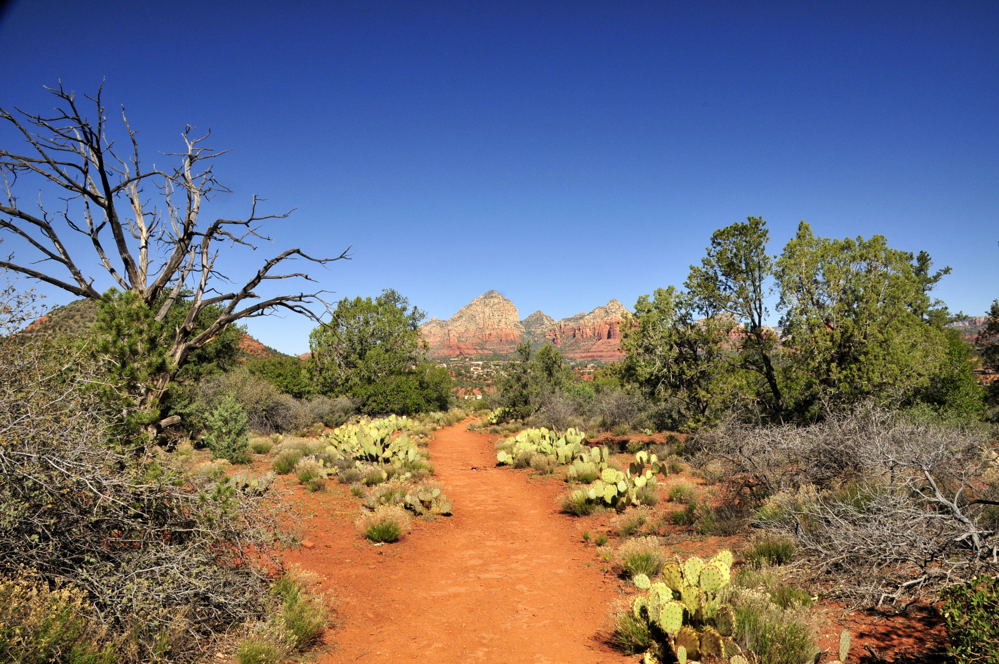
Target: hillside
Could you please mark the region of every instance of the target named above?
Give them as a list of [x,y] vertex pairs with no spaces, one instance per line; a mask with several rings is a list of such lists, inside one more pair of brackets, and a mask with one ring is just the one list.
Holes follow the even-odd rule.
[[431,357],[442,358],[466,357],[487,358],[511,357],[522,340],[535,344],[550,343],[561,349],[568,358],[579,361],[611,362],[620,359],[623,355],[620,350],[621,324],[628,311],[619,301],[613,300],[602,306],[558,321],[539,310],[521,320],[515,304],[495,290],[490,290],[463,307],[448,320],[433,319],[421,327]]

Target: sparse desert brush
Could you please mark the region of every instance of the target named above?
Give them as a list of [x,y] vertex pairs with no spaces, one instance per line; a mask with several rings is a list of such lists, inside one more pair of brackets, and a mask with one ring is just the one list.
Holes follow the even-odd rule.
[[314,591],[314,576],[297,569],[291,569],[275,581],[270,591],[273,602],[272,613],[269,619],[258,627],[254,635],[246,639],[240,644],[237,654],[238,664],[279,664],[297,652],[302,652],[317,641],[328,623],[327,613],[323,597]]
[[745,554],[746,561],[756,567],[771,565],[782,565],[790,562],[796,552],[797,547],[795,541],[787,535],[771,533],[763,533],[754,539],[750,547]]
[[530,456],[529,465],[531,469],[538,473],[545,474],[552,474],[557,466],[557,460],[553,457],[549,455],[540,453],[535,453]]
[[326,472],[322,464],[315,457],[310,456],[299,459],[294,468],[298,481],[304,485],[315,479],[325,479]]
[[279,474],[287,474],[291,472],[302,458],[304,453],[301,449],[292,448],[280,451],[274,459],[272,465],[273,470]]
[[691,485],[681,482],[682,483],[677,483],[670,487],[668,494],[671,501],[682,504],[688,504],[693,502],[695,494],[694,489]]
[[674,525],[683,526],[692,526],[697,520],[698,503],[692,501],[686,505],[683,510],[671,512],[669,516],[670,520]]
[[86,599],[86,593],[69,586],[50,588],[49,584],[34,574],[22,569],[12,577],[0,577],[0,661],[30,664],[42,664],[48,662],[65,662],[69,664],[111,664],[118,659],[117,649],[100,623],[95,607]]
[[619,546],[614,555],[614,566],[618,573],[630,577],[643,574],[651,578],[659,574],[665,562],[665,555],[657,537],[650,536],[629,539]]
[[272,450],[273,444],[269,437],[255,437],[250,440],[249,448],[252,452],[258,454],[267,454]]
[[567,493],[564,498],[562,504],[562,512],[576,516],[586,516],[592,514],[597,508],[597,504],[590,500],[585,489],[575,489]]
[[396,542],[411,529],[411,518],[404,508],[393,505],[383,505],[371,512],[367,512],[360,517],[356,523],[359,532],[365,537],[373,542]]
[[386,481],[389,479],[388,473],[381,466],[367,466],[359,467],[361,474],[360,481],[367,486],[373,486]]
[[643,527],[652,522],[653,518],[651,510],[646,507],[640,507],[627,510],[616,517],[613,522],[615,528],[620,536],[624,538],[630,537],[640,532]]
[[798,607],[785,609],[775,604],[765,592],[734,588],[729,596],[729,603],[733,606],[736,617],[735,641],[742,647],[751,649],[760,662],[779,664],[799,664],[812,661],[819,651],[805,610]]

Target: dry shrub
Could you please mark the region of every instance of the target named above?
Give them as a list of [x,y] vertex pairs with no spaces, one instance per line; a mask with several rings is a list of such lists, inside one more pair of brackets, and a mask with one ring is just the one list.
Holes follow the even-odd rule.
[[806,427],[785,426],[757,428],[734,425],[697,438],[702,451],[725,460],[733,480],[755,488],[757,495],[769,496],[758,514],[757,524],[795,538],[802,553],[809,555],[817,577],[828,574],[834,595],[864,604],[903,603],[983,573],[999,574],[999,536],[988,512],[998,502],[984,481],[991,448],[985,436],[973,431],[908,418],[866,405],[849,414],[836,415],[823,422]]

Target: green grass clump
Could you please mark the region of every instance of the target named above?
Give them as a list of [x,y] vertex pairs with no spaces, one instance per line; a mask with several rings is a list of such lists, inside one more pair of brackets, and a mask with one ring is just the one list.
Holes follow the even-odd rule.
[[672,512],[669,517],[671,522],[675,525],[682,526],[692,526],[697,520],[697,505],[695,502],[691,502],[686,505],[684,510]]
[[626,538],[638,533],[648,520],[648,516],[646,512],[635,512],[621,519],[618,526],[618,533],[622,538]]
[[273,471],[279,474],[287,474],[291,472],[302,458],[303,454],[302,450],[293,448],[283,450],[275,457],[272,463]]
[[606,545],[609,539],[607,534],[601,532],[594,540],[594,544],[599,547]]
[[693,502],[695,496],[694,489],[691,485],[684,483],[678,483],[671,487],[668,494],[671,501],[682,504],[689,504]]
[[268,454],[273,448],[273,443],[267,438],[252,438],[249,445],[251,452],[258,454]]
[[615,555],[615,566],[621,574],[631,578],[642,573],[651,578],[659,574],[665,562],[665,555],[656,537],[643,537],[626,540],[618,549]]
[[631,612],[623,612],[617,615],[615,627],[610,639],[611,645],[628,655],[633,655],[646,651],[652,644],[652,638],[647,620],[636,618]]
[[595,512],[597,508],[596,503],[590,501],[585,489],[577,489],[568,493],[565,497],[562,504],[562,512],[576,516],[586,516]]
[[767,594],[751,590],[738,589],[729,597],[736,614],[737,624],[735,639],[742,647],[750,649],[757,655],[760,664],[799,664],[812,661],[818,651],[813,634],[804,611],[799,607],[785,609],[775,604]]
[[305,457],[300,460],[294,468],[298,481],[302,484],[307,486],[316,479],[325,479],[325,471],[322,464],[313,457]]
[[295,653],[304,651],[317,642],[328,622],[327,613],[321,597],[314,594],[307,588],[312,578],[301,571],[292,571],[277,579],[272,586],[270,593],[276,604],[274,612],[271,617],[256,634],[241,643],[237,652],[237,664],[279,664]]
[[750,549],[745,555],[746,561],[756,567],[761,567],[767,565],[782,565],[791,561],[796,551],[795,541],[785,536],[776,536],[767,534],[756,540]]
[[367,513],[358,520],[357,525],[361,534],[370,541],[378,543],[390,543],[397,542],[409,529],[411,525],[411,520],[405,509],[394,505],[383,505],[371,512]]

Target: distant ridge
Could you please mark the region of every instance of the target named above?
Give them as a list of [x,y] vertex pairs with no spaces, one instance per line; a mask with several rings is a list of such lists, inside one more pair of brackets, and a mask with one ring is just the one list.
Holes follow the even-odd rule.
[[447,320],[432,319],[421,327],[431,357],[440,358],[466,357],[485,358],[499,358],[512,356],[521,342],[526,340],[536,345],[549,343],[558,347],[568,358],[580,361],[613,362],[624,356],[620,349],[621,324],[629,312],[619,301],[613,299],[605,305],[561,320],[556,320],[539,310],[521,320],[515,304],[496,290],[490,290],[476,298]]

